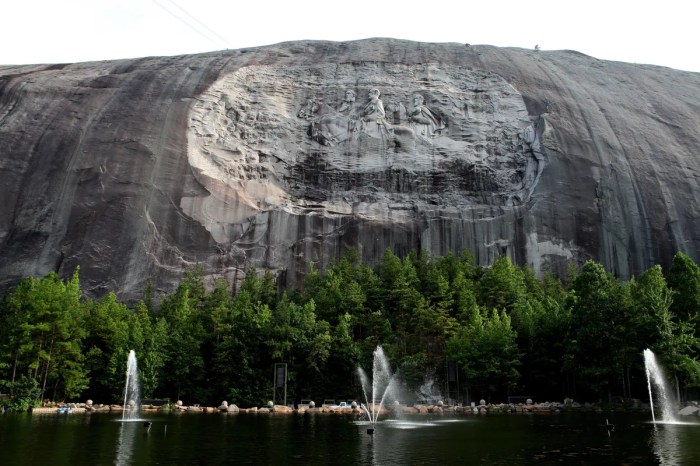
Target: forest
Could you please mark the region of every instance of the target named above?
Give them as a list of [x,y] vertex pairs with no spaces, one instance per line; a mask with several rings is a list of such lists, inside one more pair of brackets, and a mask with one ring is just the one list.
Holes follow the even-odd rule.
[[642,350],[654,350],[680,398],[696,393],[700,382],[700,267],[687,255],[677,252],[667,272],[657,265],[628,280],[620,280],[593,261],[570,266],[566,277],[536,276],[530,268],[516,265],[505,255],[488,268],[477,266],[470,251],[439,257],[413,251],[402,260],[388,249],[375,268],[363,263],[352,250],[322,271],[311,266],[301,290],[279,289],[273,274],[252,269],[237,287],[221,279],[206,287],[199,265],[187,271],[174,292],[157,296],[149,284],[139,302],[129,307],[110,292],[99,299],[89,299],[81,292],[78,269],[65,281],[52,272],[43,278],[28,277],[7,292],[0,303],[0,389],[7,409],[23,410],[42,402],[94,399],[97,403],[120,403],[128,352],[136,351],[144,398],[159,398],[217,406],[223,399],[242,407],[263,405],[273,397],[273,368],[277,362],[288,364],[287,399],[359,399],[361,391],[356,368],[371,369],[373,350],[381,344],[403,385],[406,403],[415,401],[418,387],[432,381],[444,398],[463,403],[483,398],[489,402],[505,402],[509,396],[526,395],[540,401],[560,401],[567,397],[579,401],[609,402],[647,396]]

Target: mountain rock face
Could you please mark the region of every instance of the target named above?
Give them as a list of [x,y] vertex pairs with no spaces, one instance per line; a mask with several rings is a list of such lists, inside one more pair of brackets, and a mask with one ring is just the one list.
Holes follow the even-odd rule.
[[488,265],[503,254],[540,272],[562,273],[567,262],[594,259],[625,279],[657,263],[667,265],[677,250],[700,259],[700,74],[659,67],[602,61],[571,51],[551,52],[453,44],[424,44],[384,38],[345,43],[300,42],[198,55],[73,64],[0,67],[0,287],[6,288],[28,275],[40,276],[54,270],[66,276],[80,265],[82,287],[95,297],[113,289],[124,299],[139,299],[149,278],[161,291],[171,291],[188,266],[200,262],[209,281],[220,276],[236,283],[251,266],[275,272],[286,286],[300,285],[311,261],[321,268],[352,246],[368,262],[376,263],[388,247],[399,255],[422,248],[438,256],[470,248],[479,264]]

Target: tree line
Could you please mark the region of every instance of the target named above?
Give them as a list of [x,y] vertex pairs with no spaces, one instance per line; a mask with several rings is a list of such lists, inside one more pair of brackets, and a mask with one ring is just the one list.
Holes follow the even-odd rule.
[[446,397],[465,402],[480,398],[499,403],[511,395],[527,395],[543,401],[570,398],[593,401],[646,396],[642,351],[650,347],[658,356],[681,396],[700,385],[699,349],[700,267],[686,255],[678,252],[666,274],[658,265],[624,282],[591,260],[579,267],[572,266],[563,280],[548,274],[539,279],[530,268],[517,266],[504,256],[488,268],[476,265],[470,251],[440,257],[414,252],[402,259],[387,250],[376,268],[363,263],[353,250],[323,270],[311,267],[301,290],[279,290],[274,275],[251,269],[237,289],[223,279],[206,288],[200,265],[188,270],[174,292],[156,298],[150,284],[136,306],[128,307],[112,292],[97,300],[82,296],[78,270],[66,281],[51,273],[42,278],[28,277],[7,293],[0,304],[0,391],[13,396],[3,401],[9,408],[23,409],[45,400],[79,400],[89,397],[105,404],[121,401],[128,352],[135,349],[145,398],[181,399],[190,403],[216,404],[224,400],[244,406],[260,406],[272,398],[274,363],[288,363],[288,399],[358,398],[360,390],[356,367],[371,369],[373,350],[382,345],[410,398],[417,387],[431,379]]

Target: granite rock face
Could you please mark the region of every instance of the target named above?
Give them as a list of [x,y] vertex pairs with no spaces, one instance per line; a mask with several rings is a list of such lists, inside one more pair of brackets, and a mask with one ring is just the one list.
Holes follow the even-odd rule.
[[207,277],[238,281],[250,266],[273,270],[287,286],[299,285],[311,261],[322,267],[352,246],[368,261],[376,262],[388,247],[400,255],[417,248],[439,255],[469,247],[480,264],[488,265],[502,253],[541,272],[562,272],[567,261],[597,260],[624,279],[658,262],[665,266],[679,249],[698,261],[700,247],[700,74],[659,67],[602,61],[571,51],[548,52],[455,44],[425,44],[383,38],[348,43],[300,42],[190,56],[73,64],[0,67],[0,286],[6,288],[28,275],[40,276],[52,270],[67,275],[79,264],[83,287],[94,297],[113,289],[126,299],[139,299],[148,278],[162,291],[172,290],[186,267],[200,261]]

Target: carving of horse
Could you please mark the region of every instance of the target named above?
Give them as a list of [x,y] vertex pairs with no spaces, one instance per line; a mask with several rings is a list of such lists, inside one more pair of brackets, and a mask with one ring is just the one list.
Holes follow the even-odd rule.
[[[308,133],[311,139],[323,145],[330,146],[357,138],[363,127],[368,127],[366,123],[338,112],[329,105],[314,99],[309,99],[296,115],[310,122]],[[415,133],[411,128],[401,125],[393,125],[383,121],[381,126],[384,130],[379,132],[370,130],[367,134],[376,137],[384,137],[391,145],[410,151],[415,144]]]
[[328,105],[315,99],[309,99],[299,111],[297,116],[305,119],[310,122],[308,134],[312,139],[323,145],[332,146],[337,143],[342,142],[352,137],[355,132],[355,120],[348,117],[340,113]]
[[334,109],[325,103],[321,102],[314,98],[309,98],[305,103],[298,112],[297,117],[302,118],[308,120],[314,120],[321,116],[329,114],[336,113]]

